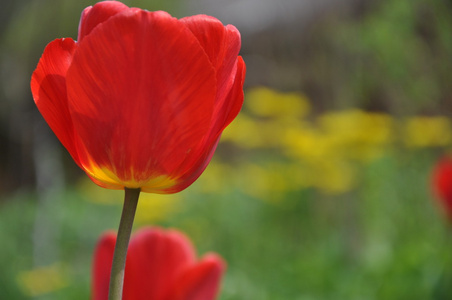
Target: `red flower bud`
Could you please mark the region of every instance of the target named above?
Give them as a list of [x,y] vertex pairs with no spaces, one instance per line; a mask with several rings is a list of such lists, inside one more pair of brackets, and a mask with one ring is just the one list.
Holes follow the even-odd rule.
[[[219,289],[221,278],[226,266],[224,262],[218,255],[211,253],[204,256],[200,261],[196,261],[193,247],[189,239],[180,232],[173,230],[164,230],[157,228],[143,228],[132,237],[127,255],[123,295],[123,300],[193,300],[197,299],[210,300],[215,299]],[[93,269],[92,300],[107,300],[112,260],[116,238],[116,233],[107,233],[100,240],[95,251]]]
[[448,218],[452,221],[452,158],[445,156],[438,161],[433,170],[432,175],[432,185],[435,195]]

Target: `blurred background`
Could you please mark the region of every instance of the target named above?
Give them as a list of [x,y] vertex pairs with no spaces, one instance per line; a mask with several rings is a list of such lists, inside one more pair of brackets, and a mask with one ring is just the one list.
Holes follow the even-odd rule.
[[[410,1],[384,0],[186,0],[136,0],[123,3],[149,10],[165,10],[178,17],[202,13],[213,15],[226,24],[234,24],[242,33],[242,54],[247,65],[244,109],[225,133],[212,162],[200,179],[185,191],[175,195],[142,194],[134,227],[153,225],[179,228],[192,239],[200,255],[210,251],[218,252],[229,264],[219,299],[283,299],[452,299],[452,238],[450,224],[431,190],[431,171],[438,158],[449,151],[452,141],[451,115],[452,111],[452,0]],[[47,126],[34,105],[29,88],[30,77],[46,44],[58,37],[76,37],[81,10],[95,2],[82,0],[0,0],[0,299],[89,299],[92,251],[101,232],[118,226],[123,193],[98,188],[78,168]]]

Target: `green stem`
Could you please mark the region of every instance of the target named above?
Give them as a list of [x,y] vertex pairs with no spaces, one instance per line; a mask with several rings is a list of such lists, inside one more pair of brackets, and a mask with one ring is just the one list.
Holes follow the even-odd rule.
[[127,251],[132,228],[140,191],[140,189],[131,189],[125,188],[125,195],[123,209],[119,226],[116,244],[112,264],[109,289],[109,296],[108,300],[122,300],[122,295]]

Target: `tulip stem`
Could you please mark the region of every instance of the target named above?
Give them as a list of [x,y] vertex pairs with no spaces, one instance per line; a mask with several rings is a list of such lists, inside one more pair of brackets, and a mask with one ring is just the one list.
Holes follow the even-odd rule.
[[140,191],[140,189],[131,189],[125,188],[125,195],[123,208],[118,231],[111,270],[108,300],[121,300],[122,298],[126,259],[128,246],[133,224]]

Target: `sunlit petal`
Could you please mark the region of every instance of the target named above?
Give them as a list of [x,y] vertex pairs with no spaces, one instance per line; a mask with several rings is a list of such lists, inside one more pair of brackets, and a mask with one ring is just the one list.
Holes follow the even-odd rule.
[[79,25],[78,36],[78,40],[79,42],[87,35],[98,25],[104,22],[112,16],[124,10],[129,9],[126,5],[118,1],[104,1],[97,3],[93,6],[90,6],[84,9],[82,13]]
[[31,82],[31,89],[34,100],[40,112],[50,127],[63,145],[71,155],[76,163],[79,164],[79,160],[74,141],[74,130],[68,107],[66,87],[66,73],[72,61],[74,53],[77,48],[77,44],[70,38],[64,39],[57,39],[47,45],[36,69],[32,75]]

